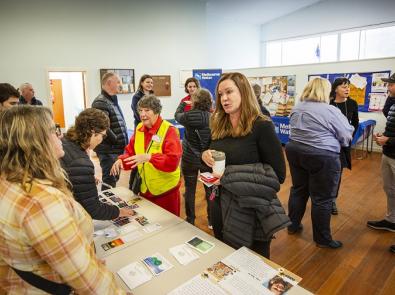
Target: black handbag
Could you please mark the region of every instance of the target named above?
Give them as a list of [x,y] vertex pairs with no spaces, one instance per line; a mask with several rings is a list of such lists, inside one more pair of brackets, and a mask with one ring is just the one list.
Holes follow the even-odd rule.
[[129,184],[129,189],[134,192],[133,193],[137,195],[140,191],[141,183],[142,183],[142,179],[139,173],[138,174],[138,169],[136,166],[136,168],[132,170],[130,177]]

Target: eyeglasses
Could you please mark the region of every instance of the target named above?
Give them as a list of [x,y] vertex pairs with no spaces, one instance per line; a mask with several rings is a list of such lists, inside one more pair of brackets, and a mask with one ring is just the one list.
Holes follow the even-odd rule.
[[104,132],[99,132],[95,134],[100,134],[101,135],[103,140],[107,137],[107,135],[106,131],[102,131]]
[[50,132],[55,134],[59,137],[63,136],[62,135],[61,129],[59,125],[57,124],[55,125],[50,128]]

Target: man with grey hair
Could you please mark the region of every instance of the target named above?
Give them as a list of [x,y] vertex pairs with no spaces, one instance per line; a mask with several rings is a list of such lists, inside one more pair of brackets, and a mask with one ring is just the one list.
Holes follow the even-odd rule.
[[21,95],[19,99],[19,104],[39,105],[43,105],[43,103],[33,95],[35,94],[33,87],[30,83],[24,83],[19,87],[19,91]]
[[101,93],[95,99],[92,104],[92,107],[102,110],[109,118],[110,122],[110,127],[107,131],[107,137],[94,149],[99,159],[102,170],[102,181],[105,183],[115,187],[119,177],[117,176],[110,175],[111,168],[119,155],[123,154],[124,149],[128,142],[128,137],[126,123],[121,109],[118,103],[117,95],[121,86],[120,78],[114,73],[109,72],[103,75],[101,83],[102,89]]

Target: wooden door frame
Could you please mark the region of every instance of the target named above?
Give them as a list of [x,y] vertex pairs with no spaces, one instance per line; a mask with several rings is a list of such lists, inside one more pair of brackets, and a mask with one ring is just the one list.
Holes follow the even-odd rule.
[[[86,109],[88,105],[88,97],[87,78],[87,74],[88,70],[87,69],[79,68],[46,68],[46,78],[47,92],[48,96],[46,97],[50,97],[51,93],[50,84],[50,72],[82,72],[83,87],[84,103],[84,109]],[[50,106],[51,104],[51,109],[53,112],[53,105],[51,101]]]

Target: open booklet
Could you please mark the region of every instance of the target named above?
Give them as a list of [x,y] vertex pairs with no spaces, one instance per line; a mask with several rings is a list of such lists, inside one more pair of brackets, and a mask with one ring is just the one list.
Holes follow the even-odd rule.
[[218,294],[247,294],[251,295],[266,294],[272,295],[275,294],[284,294],[298,283],[296,278],[284,273],[283,269],[276,269],[267,264],[258,256],[246,248],[243,247],[208,268],[202,273],[183,284],[167,294],[171,295]]

